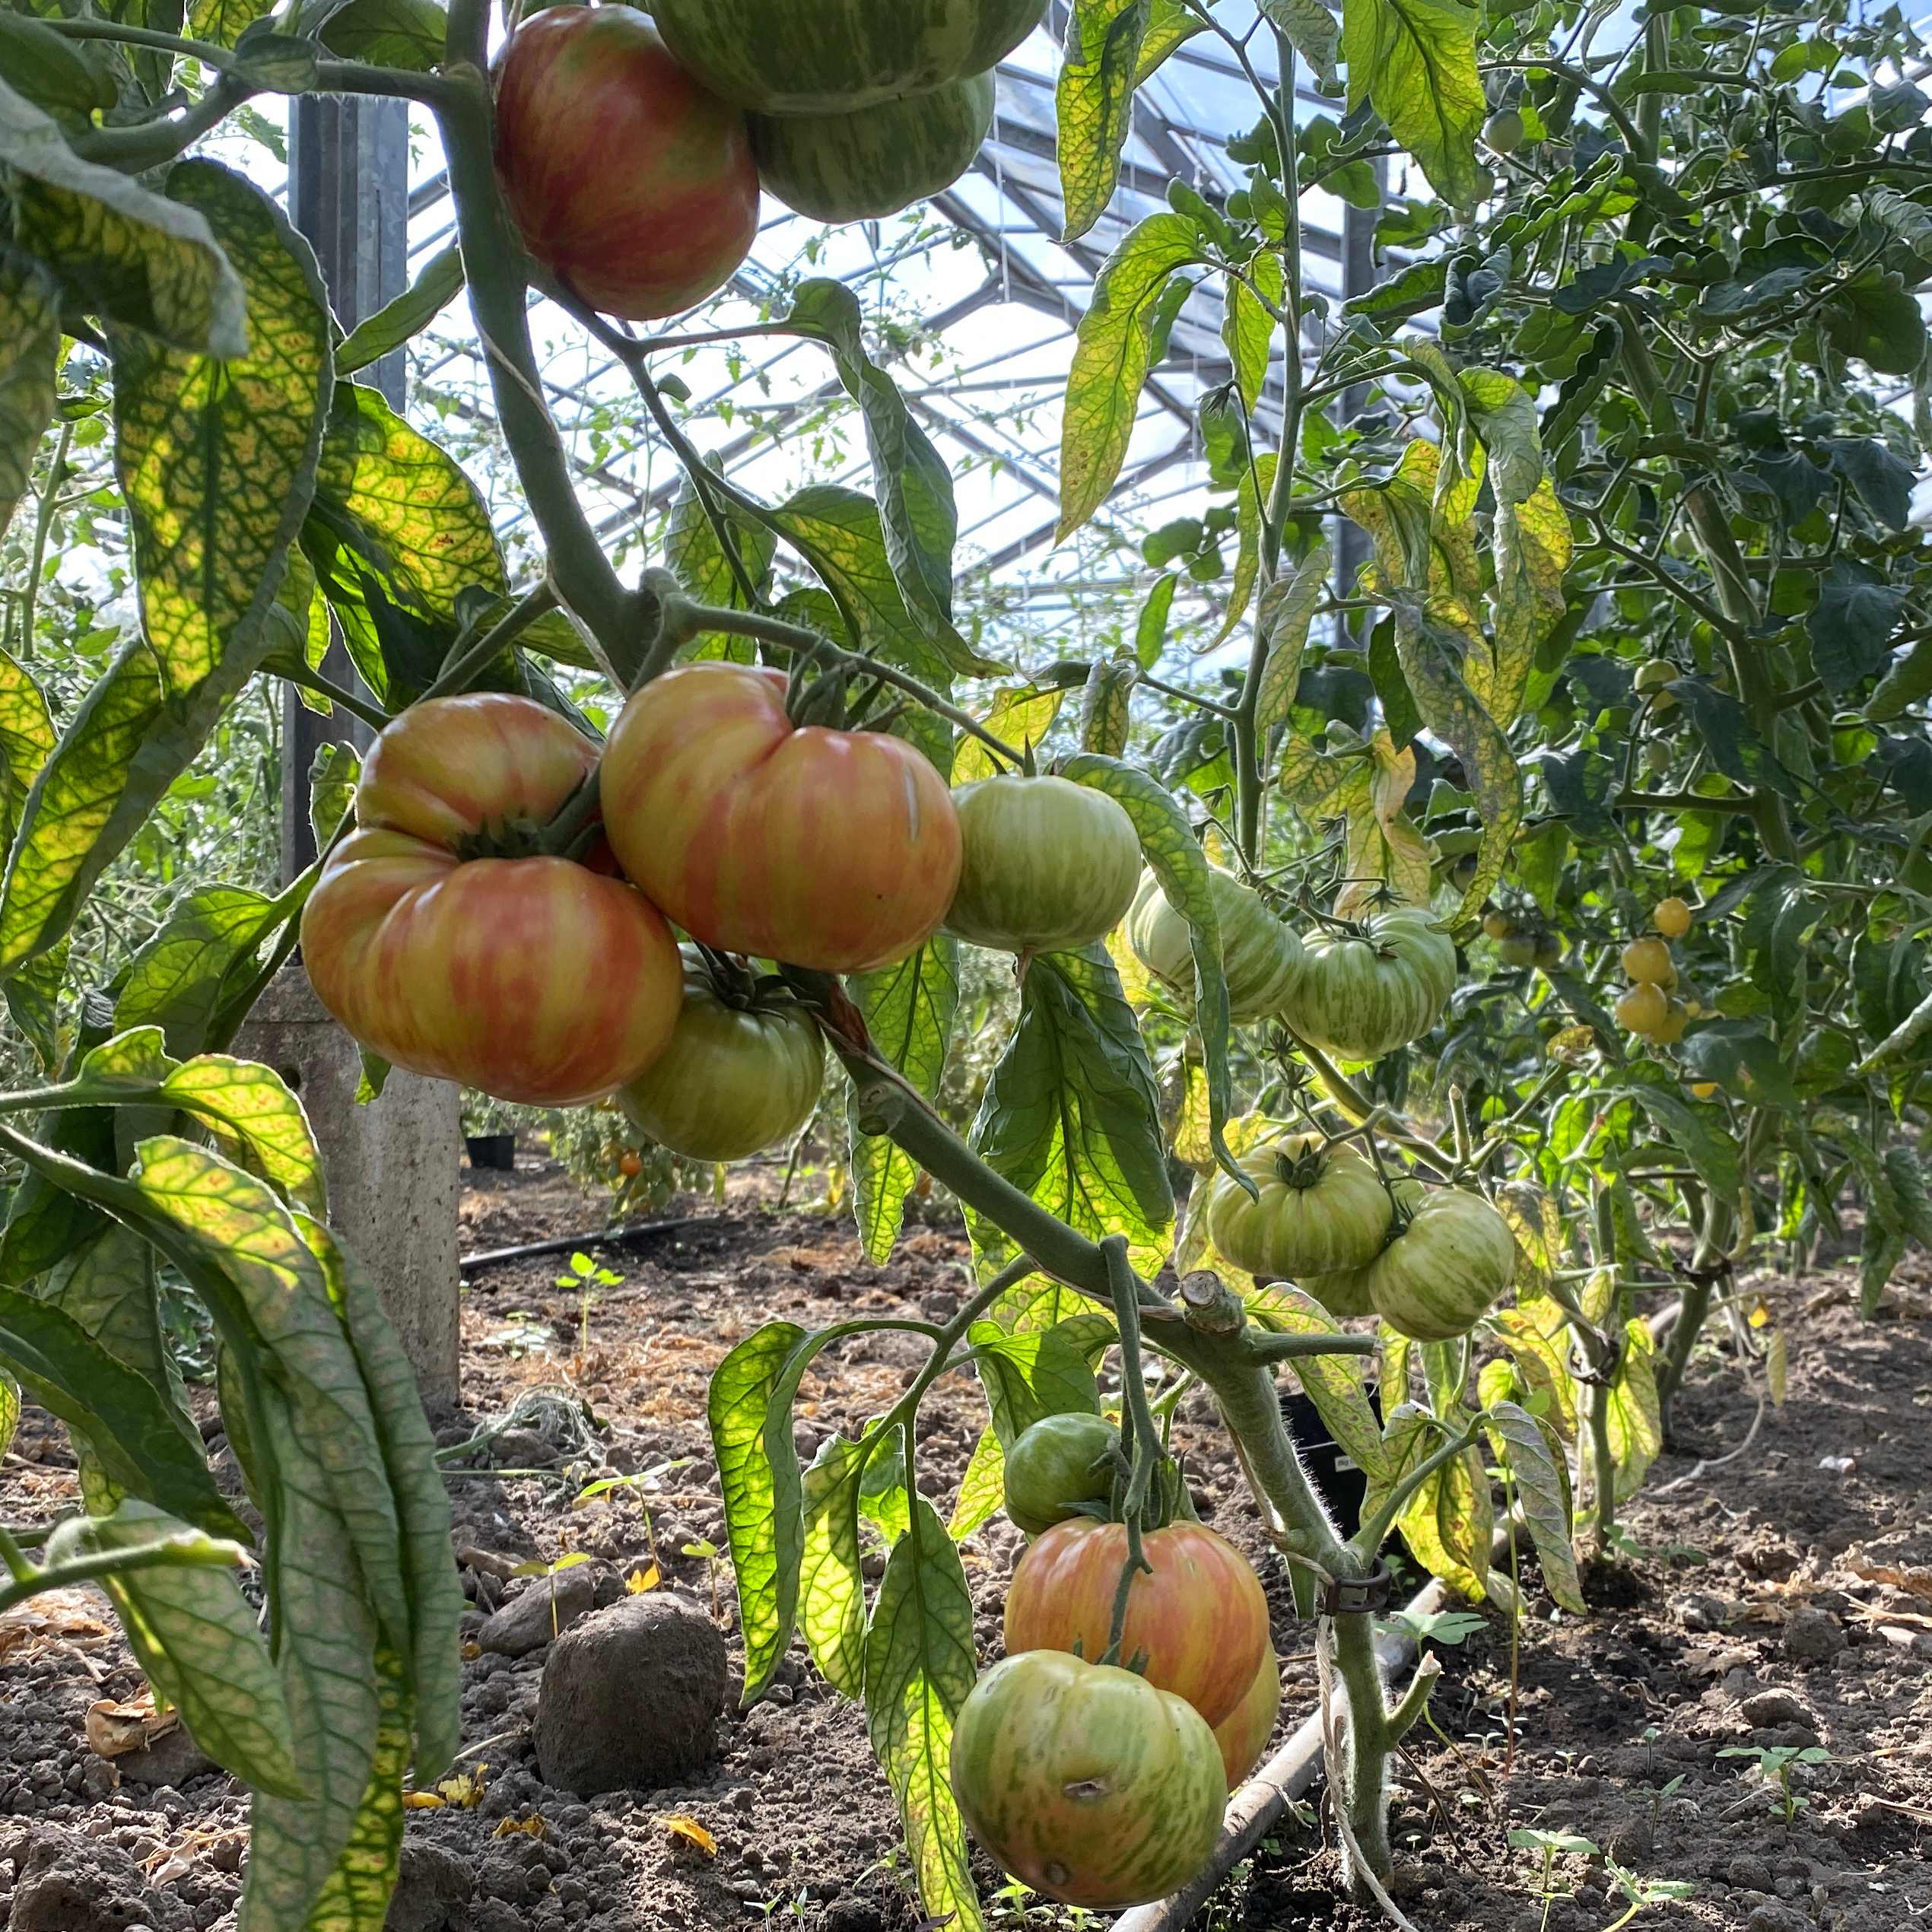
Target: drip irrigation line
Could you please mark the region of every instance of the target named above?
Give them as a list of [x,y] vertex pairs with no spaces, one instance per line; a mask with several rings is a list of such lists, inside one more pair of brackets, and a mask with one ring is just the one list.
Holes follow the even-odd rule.
[[523,1260],[606,1247],[624,1247],[644,1242],[660,1235],[701,1226],[716,1226],[717,1215],[687,1217],[616,1227],[461,1257],[458,1263],[459,1275],[467,1276],[490,1267]]

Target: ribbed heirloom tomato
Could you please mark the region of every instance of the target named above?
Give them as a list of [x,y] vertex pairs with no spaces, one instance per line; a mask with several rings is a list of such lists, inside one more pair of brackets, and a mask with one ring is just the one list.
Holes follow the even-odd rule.
[[1433,1027],[1455,985],[1455,945],[1426,908],[1400,907],[1368,916],[1352,931],[1323,927],[1304,941],[1305,963],[1282,1014],[1288,1024],[1303,1040],[1349,1060],[1372,1060],[1412,1042]]
[[367,757],[355,796],[356,829],[334,851],[303,912],[303,959],[319,997],[361,1044],[400,1067],[469,1085],[507,1101],[562,1107],[600,1098],[645,1071],[669,1041],[682,1006],[682,974],[676,948],[659,912],[634,888],[563,856],[490,855],[529,849],[529,833],[554,820],[596,768],[596,748],[562,718],[535,701],[510,694],[485,694],[431,701],[409,709],[383,731]]
[[1217,1839],[1227,1789],[1215,1737],[1193,1708],[1131,1671],[1045,1651],[1006,1657],[980,1679],[959,1711],[950,1756],[952,1784],[965,1824],[1003,1867],[1031,1887],[1063,1902],[1093,1909],[1116,1909],[1165,1897],[1200,1871]]
[[1480,1196],[1463,1190],[1445,1188],[1426,1192],[1406,1224],[1365,1271],[1369,1294],[1376,1313],[1398,1332],[1420,1342],[1441,1342],[1465,1333],[1501,1296],[1515,1276],[1516,1247],[1514,1234],[1501,1215]]
[[659,319],[689,308],[723,286],[746,257],[756,234],[760,188],[743,113],[710,92],[674,59],[645,16],[628,5],[553,7],[517,29],[497,65],[495,162],[513,221],[529,253],[595,309],[634,320]]
[[[1303,949],[1299,936],[1273,913],[1260,896],[1220,867],[1209,870],[1210,894],[1220,929],[1222,967],[1233,1019],[1240,1023],[1279,1013],[1303,968]],[[1191,1010],[1196,987],[1191,933],[1184,917],[1168,900],[1152,870],[1143,873],[1125,926],[1129,945],[1142,965],[1172,992],[1183,1007]]]
[[[1267,1604],[1256,1574],[1240,1552],[1205,1525],[1183,1520],[1146,1535],[1142,1546],[1152,1572],[1137,1575],[1130,1587],[1120,1654],[1128,1659],[1145,1652],[1147,1681],[1187,1701],[1211,1727],[1228,1717],[1246,1694],[1270,1637]],[[1009,1654],[1040,1649],[1075,1651],[1091,1660],[1108,1648],[1114,1603],[1128,1547],[1125,1525],[1076,1516],[1048,1530],[1031,1546],[1015,1571],[1005,1608],[1005,1641]]]
[[1390,1196],[1371,1163],[1349,1142],[1325,1148],[1319,1135],[1282,1134],[1247,1149],[1237,1163],[1259,1190],[1254,1199],[1228,1175],[1217,1176],[1209,1203],[1209,1232],[1219,1251],[1236,1266],[1256,1275],[1295,1280],[1363,1266],[1380,1251],[1393,1215]]
[[907,957],[939,927],[961,876],[961,832],[948,788],[932,764],[908,742],[881,733],[794,726],[786,710],[786,678],[778,671],[701,663],[675,669],[634,693],[612,729],[600,770],[605,831],[628,876],[691,936],[717,949],[833,973],[872,971]]
[[774,1004],[756,996],[740,1002],[732,989],[719,988],[696,947],[684,948],[685,999],[675,1031],[667,1047],[643,1076],[620,1090],[618,1101],[631,1123],[659,1144],[694,1161],[736,1161],[795,1136],[812,1117],[824,1082],[824,1047],[816,1025],[799,1006]]

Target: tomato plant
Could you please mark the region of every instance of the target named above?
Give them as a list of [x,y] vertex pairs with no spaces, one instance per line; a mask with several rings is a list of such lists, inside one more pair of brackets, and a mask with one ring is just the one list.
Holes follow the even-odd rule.
[[[1521,1593],[1492,1563],[1499,1468],[1539,1557],[1539,1587],[1585,1613],[1698,1349],[1777,1405],[1788,1343],[1765,1264],[1855,1244],[1863,1312],[1876,1318],[1909,1243],[1932,1238],[1918,1137],[1932,1033],[1932,561],[1916,513],[1929,338],[1917,293],[1931,269],[1921,49],[1895,14],[1669,11],[1612,24],[1565,1],[1435,9],[1421,52],[1392,0],[1235,9],[1072,0],[1057,91],[1056,241],[1107,237],[1090,301],[1053,371],[1057,534],[1111,597],[1079,657],[1015,623],[981,625],[959,494],[931,426],[952,399],[895,377],[923,330],[888,300],[899,257],[873,248],[878,301],[822,272],[760,283],[755,315],[646,334],[744,260],[758,217],[757,154],[774,187],[826,218],[872,216],[967,164],[990,111],[987,78],[1043,17],[1040,0],[663,0],[526,18],[492,78],[479,0],[373,32],[361,11],[198,7],[176,18],[6,6],[0,166],[0,1358],[69,1430],[87,1478],[37,1559],[0,1531],[1,1604],[106,1578],[142,1670],[256,1794],[247,1932],[294,1932],[392,1883],[406,1767],[420,1787],[458,1746],[449,1512],[421,1406],[377,1298],[328,1230],[323,1168],[300,1099],[237,1031],[275,971],[301,946],[310,978],[370,1050],[368,1086],[392,1060],[544,1101],[618,1088],[660,1146],[730,1158],[797,1130],[828,1072],[850,1136],[850,1200],[866,1253],[889,1256],[922,1188],[957,1208],[973,1274],[956,1315],[758,1329],[719,1365],[710,1413],[750,1697],[771,1685],[796,1629],[841,1692],[867,1702],[929,1916],[982,1924],[961,1809],[992,1853],[1055,1895],[1099,1907],[1186,1883],[1270,1697],[1266,1600],[1165,1451],[1183,1385],[1226,1427],[1299,1611],[1346,1689],[1328,1765],[1344,1884],[1358,1895],[1392,1873],[1387,1771],[1432,1673],[1386,1683],[1368,1613],[1387,1540],[1470,1600],[1515,1616]],[[441,144],[455,252],[346,337],[307,245],[244,173],[191,150],[261,97],[400,99]],[[317,864],[273,893],[238,867],[265,843],[237,775],[285,686],[375,735],[361,775],[339,750],[312,775]],[[667,517],[620,533],[554,416],[531,304],[635,389]],[[1196,40],[1257,94],[1228,111],[1213,195],[1123,155],[1137,91]],[[218,1331],[217,1402],[254,1498],[272,1643],[231,1572],[248,1533],[214,1484],[154,1311],[164,1264]],[[793,1406],[825,1349],[882,1330],[914,1352],[885,1412],[797,1466]],[[416,338],[462,288],[482,373],[432,438],[356,377]],[[974,1603],[959,1547],[1002,1505],[1039,1538],[1018,1565],[1009,1637],[1025,1649],[977,1683]],[[1150,403],[1187,418],[1199,488],[1145,532],[1119,491]],[[867,486],[707,460],[692,427],[771,411]],[[968,1371],[987,1424],[947,1514],[919,1467],[920,1405],[940,1378]],[[1309,197],[1339,195],[1400,267],[1336,309],[1313,274]],[[1367,1485],[1346,1536],[1310,1485],[1282,1420],[1292,1373]],[[732,360],[755,338],[828,378],[804,418],[775,409]],[[84,596],[64,581],[56,532],[115,529],[123,580]],[[1168,382],[1205,319],[1226,352],[1185,405]],[[692,402],[684,358],[732,364],[729,392]],[[310,1721],[325,1675],[349,1711],[338,1735]],[[615,1114],[589,1137],[606,1168],[625,1158]]]

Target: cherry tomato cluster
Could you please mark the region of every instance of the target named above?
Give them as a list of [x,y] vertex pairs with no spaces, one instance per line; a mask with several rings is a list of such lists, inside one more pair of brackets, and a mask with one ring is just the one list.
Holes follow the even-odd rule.
[[1630,986],[1614,1009],[1617,1022],[1631,1032],[1660,1045],[1670,1046],[1681,1040],[1691,1019],[1701,1010],[1695,1003],[1676,998],[1679,977],[1670,942],[1687,935],[1692,925],[1692,912],[1685,901],[1673,896],[1660,902],[1653,915],[1653,930],[1632,941],[1622,952],[1621,965]]

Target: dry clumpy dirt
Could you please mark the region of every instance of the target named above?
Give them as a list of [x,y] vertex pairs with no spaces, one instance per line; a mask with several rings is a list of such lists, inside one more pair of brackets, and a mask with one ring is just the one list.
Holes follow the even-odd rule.
[[[411,1810],[391,1932],[688,1932],[777,1919],[812,1932],[913,1932],[919,1926],[891,1802],[857,1713],[815,1678],[796,1644],[765,1702],[742,1714],[729,1574],[704,1552],[725,1539],[704,1412],[707,1375],[729,1348],[769,1318],[816,1327],[860,1315],[948,1318],[967,1282],[963,1241],[942,1225],[914,1231],[886,1268],[865,1262],[843,1219],[774,1212],[736,1197],[678,1210],[697,1219],[598,1258],[623,1278],[590,1303],[555,1282],[567,1255],[489,1268],[466,1288],[464,1412],[439,1419],[445,1444],[499,1430],[453,1477],[456,1546],[474,1611],[466,1633],[463,1773],[442,1805]],[[1735,1363],[1713,1353],[1682,1405],[1682,1452],[1666,1456],[1626,1516],[1638,1554],[1592,1578],[1590,1619],[1534,1621],[1524,1630],[1511,1757],[1509,1631],[1499,1617],[1446,1654],[1434,1716],[1400,1772],[1396,1812],[1403,1907],[1419,1932],[1535,1932],[1543,1917],[1534,1854],[1505,1845],[1512,1828],[1580,1834],[1640,1877],[1694,1883],[1689,1899],[1646,1906],[1641,1927],[1885,1932],[1932,1907],[1932,1346],[1921,1322],[1861,1326],[1827,1276],[1772,1291],[1793,1333],[1790,1395],[1742,1459],[1694,1476],[1697,1462],[1741,1441],[1756,1405]],[[142,1689],[103,1600],[78,1592],[0,1619],[0,1911],[15,1932],[228,1932],[245,1856],[246,1794],[176,1733],[110,1762],[87,1743],[87,1708]],[[683,1647],[648,1708],[624,1682],[610,1686],[620,1731],[682,1763],[669,1783],[581,1799],[543,1781],[535,1730],[539,1686],[556,1629],[580,1648],[640,1596],[659,1594]],[[1196,1921],[1200,1927],[1368,1929],[1380,1915],[1335,1902],[1335,1857],[1313,1813],[1283,1824]],[[1282,1733],[1314,1707],[1314,1660],[1226,1447],[1206,1416],[1184,1417],[1180,1441],[1203,1514],[1250,1553],[1267,1584],[1289,1692]],[[875,1335],[821,1357],[796,1406],[800,1453],[889,1406],[922,1358],[917,1337]],[[554,1169],[478,1177],[464,1203],[471,1253],[596,1226],[599,1215]],[[74,1500],[74,1473],[59,1428],[30,1410],[0,1477],[0,1518],[43,1522]],[[977,1387],[959,1375],[937,1384],[923,1409],[918,1482],[945,1508],[984,1417]],[[1549,1932],[1603,1932],[1628,1905],[1599,1860],[1559,1860]],[[999,1605],[1020,1540],[997,1519],[966,1546],[983,1662],[997,1654]],[[1818,1745],[1829,1756],[1794,1771],[1794,1820],[1729,1747]],[[724,1708],[710,1727],[676,1714],[713,1667],[723,1638]],[[996,1927],[1066,1927],[1069,1915],[993,1902]],[[576,1555],[591,1559],[539,1578],[512,1573]]]

